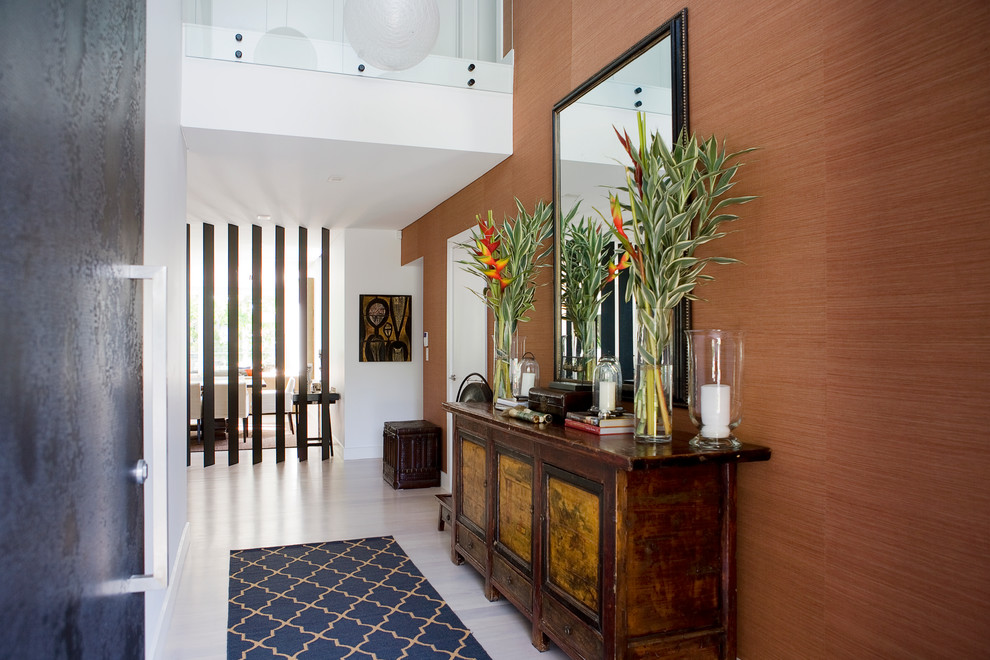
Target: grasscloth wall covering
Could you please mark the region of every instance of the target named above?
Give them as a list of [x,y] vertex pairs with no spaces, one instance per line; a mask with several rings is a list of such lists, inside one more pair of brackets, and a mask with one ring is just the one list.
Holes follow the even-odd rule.
[[[947,2],[684,2],[515,0],[514,155],[403,232],[403,261],[424,257],[424,327],[441,347],[445,339],[445,239],[469,226],[477,212],[511,210],[514,194],[529,205],[552,194],[550,112],[556,101],[682,7],[688,6],[690,122],[694,130],[727,138],[730,147],[760,146],[739,178],[739,189],[761,195],[719,250],[746,262],[717,271],[718,281],[699,291],[709,301],[695,305],[695,327],[744,328],[748,334],[745,414],[741,436],[773,447],[772,461],[739,470],[739,652],[740,658],[987,657],[990,640],[990,291],[990,192],[986,175],[990,154],[990,5],[982,0]],[[552,363],[551,291],[544,289],[526,333],[540,364]],[[424,370],[425,417],[443,424],[444,350],[435,350]]]

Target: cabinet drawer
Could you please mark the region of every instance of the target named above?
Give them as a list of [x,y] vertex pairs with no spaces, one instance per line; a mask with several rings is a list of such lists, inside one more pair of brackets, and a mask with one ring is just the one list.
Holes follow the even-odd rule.
[[544,595],[542,599],[542,622],[544,629],[570,649],[567,649],[569,655],[576,653],[578,657],[588,660],[602,659],[604,646],[601,634],[593,629],[565,607],[557,602],[554,598]]
[[502,592],[519,607],[523,608],[528,615],[532,612],[532,600],[533,590],[531,581],[513,568],[503,559],[496,554],[493,558],[492,567],[492,581],[497,584]]
[[457,523],[457,545],[463,556],[468,558],[484,572],[487,567],[487,550],[484,542],[477,536],[461,524]]

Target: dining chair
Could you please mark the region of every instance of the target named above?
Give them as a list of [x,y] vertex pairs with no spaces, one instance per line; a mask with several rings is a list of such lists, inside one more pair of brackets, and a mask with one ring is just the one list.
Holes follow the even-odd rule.
[[266,383],[271,387],[266,387],[262,392],[262,414],[276,414],[276,397],[280,395],[284,397],[284,410],[289,424],[290,432],[295,434],[295,429],[293,423],[293,415],[294,407],[292,401],[292,395],[295,390],[295,377],[291,376],[287,379],[285,389],[280,393],[275,390],[275,377],[267,378]]

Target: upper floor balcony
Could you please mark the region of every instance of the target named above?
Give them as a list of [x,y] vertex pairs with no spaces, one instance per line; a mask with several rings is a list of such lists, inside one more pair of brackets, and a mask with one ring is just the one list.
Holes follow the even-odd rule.
[[[372,46],[349,43],[348,35],[357,32],[343,0],[188,0],[184,8],[184,43],[181,126],[189,151],[189,217],[207,222],[252,220],[258,215],[270,215],[285,223],[325,226],[332,215],[334,226],[401,228],[422,215],[509,156],[512,150],[512,88],[511,3],[500,0],[438,0],[437,40],[420,62],[398,71],[375,65],[382,57]],[[368,4],[373,0],[349,0]]]

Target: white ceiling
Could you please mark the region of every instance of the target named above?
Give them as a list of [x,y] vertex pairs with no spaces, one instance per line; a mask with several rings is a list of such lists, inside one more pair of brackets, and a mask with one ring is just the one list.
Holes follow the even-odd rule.
[[[294,226],[401,230],[505,159],[506,155],[284,136],[183,127],[187,150],[187,215],[190,221],[221,223]],[[270,220],[258,220],[259,215],[270,216]]]

